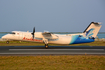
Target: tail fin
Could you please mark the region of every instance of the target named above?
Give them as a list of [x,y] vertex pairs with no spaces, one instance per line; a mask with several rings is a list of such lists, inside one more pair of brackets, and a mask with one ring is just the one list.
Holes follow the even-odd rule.
[[91,37],[95,38],[97,35],[101,27],[100,23],[93,22],[92,21],[88,27],[87,27],[83,33],[85,33],[86,37]]

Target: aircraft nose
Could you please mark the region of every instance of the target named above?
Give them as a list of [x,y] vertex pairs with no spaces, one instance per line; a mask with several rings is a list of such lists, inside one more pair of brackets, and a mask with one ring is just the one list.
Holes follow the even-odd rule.
[[7,36],[2,36],[2,39],[5,39],[6,37]]

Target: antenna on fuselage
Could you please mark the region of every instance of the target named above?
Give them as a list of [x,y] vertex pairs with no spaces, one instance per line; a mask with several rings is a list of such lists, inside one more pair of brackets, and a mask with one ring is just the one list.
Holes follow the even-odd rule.
[[33,39],[34,41],[34,38],[35,28],[34,26],[33,31],[31,34],[32,34]]

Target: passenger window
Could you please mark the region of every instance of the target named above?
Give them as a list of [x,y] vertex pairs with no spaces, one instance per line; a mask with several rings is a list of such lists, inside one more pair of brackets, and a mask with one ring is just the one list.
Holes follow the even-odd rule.
[[79,35],[79,37],[82,37],[82,35]]

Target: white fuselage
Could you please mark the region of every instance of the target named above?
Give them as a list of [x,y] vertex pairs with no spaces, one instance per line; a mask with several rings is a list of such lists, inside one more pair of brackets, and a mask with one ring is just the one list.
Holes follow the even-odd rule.
[[2,39],[6,39],[7,41],[10,40],[14,40],[25,41],[40,42],[44,42],[47,48],[48,43],[61,44],[70,44],[85,43],[94,42],[95,39],[101,27],[100,23],[91,22],[88,27],[87,27],[83,33],[77,34],[64,34],[66,35],[60,34],[54,34],[47,32],[42,32],[44,33],[40,32],[35,32],[35,26],[32,33],[30,32],[15,31],[12,32],[12,34],[8,34],[2,37]]
[[[13,40],[26,41],[39,42],[43,42],[44,37],[45,38],[42,34],[42,32],[37,32],[34,34],[35,36],[33,41],[31,32],[27,32],[17,31],[13,31],[12,34],[8,34],[2,37],[2,39],[11,40]],[[48,38],[50,37],[45,37],[48,39],[48,43],[61,44],[70,44],[72,38],[72,34],[64,35],[56,34],[52,34],[52,37]],[[78,35],[78,34],[74,34],[77,35]],[[80,35],[81,34],[79,34],[79,35]]]

